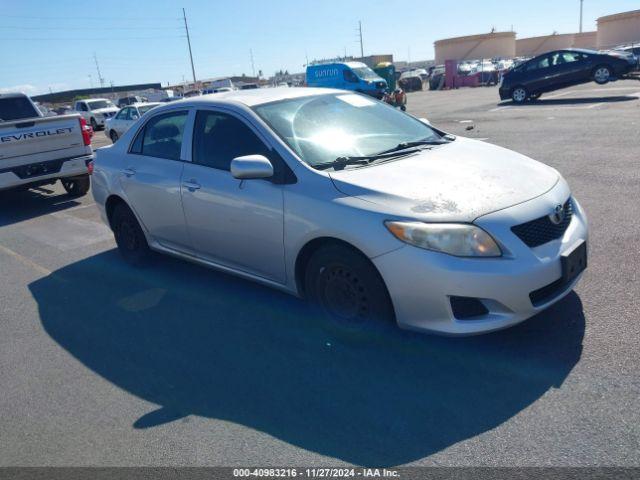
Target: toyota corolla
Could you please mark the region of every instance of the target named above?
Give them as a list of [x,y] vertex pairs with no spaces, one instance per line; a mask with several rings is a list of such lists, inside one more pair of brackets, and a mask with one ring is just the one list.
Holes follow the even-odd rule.
[[187,99],[155,108],[130,128],[116,144],[97,150],[92,192],[125,260],[139,265],[152,249],[257,281],[312,300],[330,319],[348,327],[388,320],[404,328],[457,335],[486,332],[514,325],[542,311],[569,293],[581,276],[587,264],[587,222],[585,213],[557,170],[512,151],[490,144],[447,134],[425,122],[363,95],[330,89],[297,88],[238,91]]

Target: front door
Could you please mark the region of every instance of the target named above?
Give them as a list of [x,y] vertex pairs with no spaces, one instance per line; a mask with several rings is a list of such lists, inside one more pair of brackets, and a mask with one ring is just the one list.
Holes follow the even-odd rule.
[[245,121],[231,114],[210,110],[197,111],[194,127],[191,163],[186,162],[182,177],[182,200],[190,237],[197,254],[203,258],[223,265],[281,283],[285,282],[284,251],[284,234],[283,191],[282,186],[269,179],[238,180],[230,174],[231,160],[236,157],[253,154],[271,155],[270,150]]
[[157,115],[149,120],[138,134],[122,165],[120,181],[130,206],[134,210],[145,227],[157,242],[167,247],[183,251],[190,251],[190,247],[181,203],[180,184],[184,164],[181,153],[184,127],[188,116],[188,111],[177,111]]

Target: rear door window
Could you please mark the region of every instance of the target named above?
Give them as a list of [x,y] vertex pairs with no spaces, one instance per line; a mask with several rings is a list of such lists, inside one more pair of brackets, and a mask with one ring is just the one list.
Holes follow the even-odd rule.
[[[154,117],[148,122],[138,136],[142,138],[141,142],[135,141],[132,151],[133,153],[141,153],[142,155],[175,160],[180,160],[184,129],[187,118],[187,111],[181,111],[168,113]],[[139,152],[133,152],[133,151],[139,148]]]

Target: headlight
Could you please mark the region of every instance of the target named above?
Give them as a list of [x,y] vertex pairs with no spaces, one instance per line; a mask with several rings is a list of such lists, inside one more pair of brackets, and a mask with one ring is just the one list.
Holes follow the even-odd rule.
[[385,226],[395,237],[404,242],[424,249],[436,251],[462,257],[500,257],[502,253],[499,247],[490,235],[477,226],[466,224],[425,223],[419,222],[386,221]]

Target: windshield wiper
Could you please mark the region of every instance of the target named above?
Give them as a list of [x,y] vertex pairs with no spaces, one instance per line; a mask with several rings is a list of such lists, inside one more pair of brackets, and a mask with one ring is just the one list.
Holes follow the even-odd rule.
[[314,165],[314,168],[321,170],[332,168],[335,170],[342,170],[349,165],[367,165],[377,160],[389,159],[411,154],[419,151],[418,148],[406,148],[401,152],[397,152],[393,151],[364,156],[355,156],[339,157],[333,161]]
[[[390,149],[380,152],[382,154],[390,153],[418,147],[423,146],[432,146],[445,144],[449,143],[455,139],[456,137],[444,140],[423,140],[408,142],[403,142]],[[448,137],[442,137],[445,138],[450,138]]]

